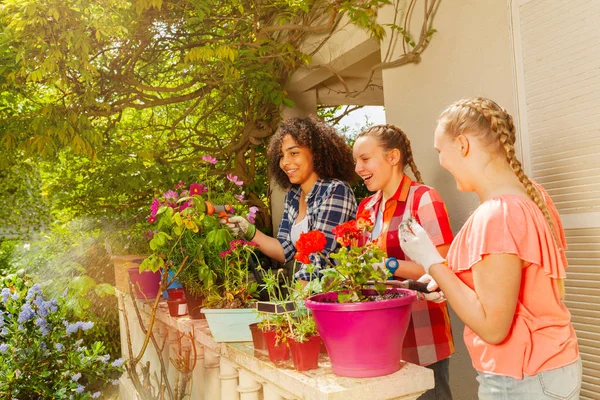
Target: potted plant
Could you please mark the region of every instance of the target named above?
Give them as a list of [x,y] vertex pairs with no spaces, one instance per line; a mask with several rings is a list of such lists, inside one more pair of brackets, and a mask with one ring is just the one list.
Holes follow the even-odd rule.
[[307,310],[297,312],[296,317],[292,322],[292,327],[288,335],[288,342],[295,370],[302,371],[318,368],[318,360],[321,344],[321,339],[318,334],[314,318]]
[[[313,295],[306,300],[305,306],[312,311],[318,332],[324,342],[330,356],[333,372],[339,376],[360,377],[369,377],[387,375],[399,370],[401,366],[402,344],[409,322],[412,302],[416,299],[416,294],[410,290],[395,288],[387,289],[385,283],[389,275],[387,269],[377,267],[387,255],[373,243],[362,246],[357,245],[367,230],[372,229],[372,223],[364,218],[357,219],[335,227],[336,240],[344,245],[338,252],[330,255],[337,263],[330,268],[322,271],[322,288],[324,293]],[[312,231],[301,235],[296,245],[298,251],[297,258],[306,261],[311,253],[322,257],[322,232]],[[373,282],[373,288],[367,288],[367,282]]]
[[[317,330],[314,318],[309,310],[305,307],[304,303],[307,298],[314,294],[322,292],[319,280],[315,279],[308,284],[302,285],[299,281],[292,286],[287,287],[289,294],[296,305],[296,309],[290,322],[290,328],[288,334],[288,344],[291,353],[294,366],[298,371],[303,371],[318,368],[318,360],[322,342]],[[313,273],[312,266],[308,266],[307,272],[312,275]]]
[[286,289],[288,285],[283,274],[283,270],[278,270],[276,273],[271,270],[263,271],[262,278],[263,282],[261,286],[264,291],[266,291],[269,301],[261,301],[257,302],[257,311],[262,318],[262,322],[253,324],[251,326],[255,348],[261,348],[264,341],[264,349],[268,350],[269,358],[274,362],[290,359],[287,341],[288,334],[292,325],[292,320],[290,316],[296,309],[296,303],[289,299],[289,290],[281,291],[280,278],[282,278]]
[[[243,213],[247,207],[242,204],[243,194],[237,194],[233,188],[238,188],[241,182],[235,177],[228,176],[226,180],[210,174],[210,167],[216,163],[216,159],[205,155],[203,159],[211,165],[203,171],[204,179],[201,183],[193,183],[188,187],[182,182],[152,201],[148,221],[153,229],[150,244],[151,254],[140,264],[140,271],[169,271],[163,274],[164,288],[178,286],[175,282],[180,281],[183,286],[191,318],[201,318],[200,309],[217,281],[222,261],[219,254],[227,248],[232,238],[228,230],[220,224],[219,219],[224,217],[223,213]],[[215,204],[227,204],[227,206],[215,206]]]
[[206,316],[212,335],[217,342],[228,342],[247,341],[251,340],[250,324],[258,321],[258,315],[256,311],[256,300],[258,296],[258,285],[255,281],[251,281],[249,277],[248,265],[250,257],[257,258],[256,251],[258,244],[239,239],[231,240],[229,248],[220,254],[222,260],[219,268],[215,269],[216,276],[214,284],[211,289],[202,312]]

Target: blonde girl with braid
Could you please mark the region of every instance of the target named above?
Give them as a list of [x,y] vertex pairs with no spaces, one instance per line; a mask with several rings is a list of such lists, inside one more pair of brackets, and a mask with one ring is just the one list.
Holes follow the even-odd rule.
[[[425,273],[422,266],[406,258],[400,246],[398,227],[401,222],[413,217],[420,222],[432,239],[438,251],[445,256],[452,241],[453,236],[446,208],[437,190],[423,184],[421,176],[414,161],[409,139],[401,129],[393,125],[377,125],[366,130],[359,135],[353,147],[353,155],[356,173],[362,178],[368,190],[375,193],[361,202],[358,209],[359,215],[368,215],[374,223],[374,228],[370,238],[386,251],[388,258],[385,263],[395,279],[417,279]],[[446,302],[431,302],[422,300],[413,304],[411,319],[403,345],[403,360],[428,367],[434,371],[435,388],[422,395],[419,399],[443,400],[452,399],[449,383],[449,357],[455,351]],[[404,171],[409,167],[416,181],[412,181]],[[436,294],[433,298],[440,299]]]
[[481,97],[458,101],[441,114],[434,136],[434,145],[438,152],[441,166],[451,172],[459,190],[477,193],[481,203],[456,236],[446,256],[437,252],[434,245],[420,226],[413,222],[403,225],[401,232],[402,247],[409,256],[423,266],[441,289],[455,312],[465,324],[464,339],[478,374],[479,399],[579,399],[582,373],[576,334],[570,321],[570,314],[563,301],[562,279],[566,277],[565,236],[557,211],[546,191],[527,176],[515,154],[515,127],[511,115],[493,101]]

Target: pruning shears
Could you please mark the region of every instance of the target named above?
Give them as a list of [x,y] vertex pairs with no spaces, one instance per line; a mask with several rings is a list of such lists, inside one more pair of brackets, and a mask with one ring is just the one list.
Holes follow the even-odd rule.
[[[383,282],[385,285],[395,287],[406,289],[413,290],[423,293],[432,293],[427,288],[427,283],[416,280],[409,279],[404,281],[396,280],[390,280]],[[377,282],[373,281],[367,281],[366,284],[369,285],[373,285]]]

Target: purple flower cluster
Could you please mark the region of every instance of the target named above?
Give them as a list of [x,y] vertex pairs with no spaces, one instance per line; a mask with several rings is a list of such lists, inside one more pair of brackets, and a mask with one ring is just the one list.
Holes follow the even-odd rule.
[[0,295],[2,298],[2,303],[6,303],[7,302],[9,297],[11,297],[12,294],[9,288],[3,288],[0,294]]
[[72,324],[65,322],[67,335],[70,335],[79,331],[79,330],[86,331],[94,327],[94,323],[89,321],[85,322],[79,321]]
[[124,363],[124,359],[120,358],[115,360],[110,364],[114,367],[121,367]]

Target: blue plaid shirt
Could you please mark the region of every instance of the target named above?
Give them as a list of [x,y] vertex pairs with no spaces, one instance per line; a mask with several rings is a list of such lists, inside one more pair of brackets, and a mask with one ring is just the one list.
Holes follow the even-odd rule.
[[[327,242],[323,253],[326,257],[339,246],[332,231],[336,226],[355,218],[357,206],[353,192],[348,183],[338,180],[328,180],[318,179],[307,197],[307,208],[308,230],[320,230],[325,234]],[[291,240],[290,230],[298,215],[299,201],[302,189],[298,186],[293,186],[286,195],[282,220],[280,224],[277,238],[283,247],[285,255],[285,262],[291,261],[297,252]],[[310,280],[318,275],[311,276],[306,270],[307,264],[300,264],[295,275],[296,279]],[[316,255],[310,255],[310,259],[315,268],[315,272],[328,266],[327,261]]]

